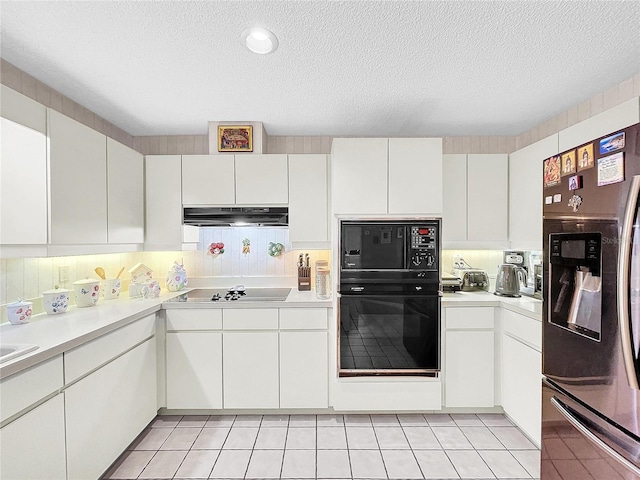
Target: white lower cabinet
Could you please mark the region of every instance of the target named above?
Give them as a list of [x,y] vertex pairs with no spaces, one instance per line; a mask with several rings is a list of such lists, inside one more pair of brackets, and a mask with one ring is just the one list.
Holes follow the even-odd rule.
[[445,308],[445,357],[444,361],[445,377],[445,406],[450,407],[493,407],[495,403],[494,387],[495,383],[494,372],[495,368],[494,335],[494,307],[460,307],[460,308]]
[[84,480],[98,478],[140,433],[157,413],[156,360],[155,338],[151,338],[65,389],[65,409],[67,456],[67,478]]
[[[0,430],[0,478],[4,480],[58,480],[67,478],[65,450],[64,399],[63,393],[57,395],[7,425]],[[101,436],[100,432],[94,432],[93,443],[100,444],[100,440],[95,438],[95,434]]]
[[260,332],[223,332],[223,350],[224,354],[223,369],[223,380],[224,408],[279,408],[279,400],[278,331],[262,331]]
[[166,341],[167,409],[221,409],[223,405],[222,400],[222,332],[185,331],[183,332],[167,332]]
[[280,408],[328,408],[328,335],[326,331],[314,332],[280,332]]
[[541,437],[540,427],[542,402],[541,397],[541,371],[542,359],[541,348],[542,326],[540,321],[510,311],[502,310],[502,404],[505,412],[533,441],[540,445]]

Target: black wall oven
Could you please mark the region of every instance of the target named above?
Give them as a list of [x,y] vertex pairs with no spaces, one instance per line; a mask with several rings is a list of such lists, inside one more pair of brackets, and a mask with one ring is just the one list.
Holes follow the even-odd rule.
[[440,219],[396,220],[343,220],[340,224],[339,333],[339,376],[386,375],[421,375],[436,376],[440,368]]

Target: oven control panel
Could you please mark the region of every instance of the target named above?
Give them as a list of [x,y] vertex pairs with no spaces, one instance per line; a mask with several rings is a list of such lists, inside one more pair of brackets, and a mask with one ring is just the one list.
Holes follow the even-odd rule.
[[438,271],[438,247],[439,237],[438,226],[435,224],[413,225],[410,228],[410,237],[409,268],[412,270],[419,270]]

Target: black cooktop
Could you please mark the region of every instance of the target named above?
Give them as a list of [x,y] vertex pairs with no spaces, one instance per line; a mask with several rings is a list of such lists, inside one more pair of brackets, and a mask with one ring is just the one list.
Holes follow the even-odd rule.
[[285,301],[290,293],[291,288],[240,288],[235,290],[217,289],[196,289],[169,300],[167,302],[198,302],[203,303],[207,302],[228,301],[239,301],[243,302],[252,301]]

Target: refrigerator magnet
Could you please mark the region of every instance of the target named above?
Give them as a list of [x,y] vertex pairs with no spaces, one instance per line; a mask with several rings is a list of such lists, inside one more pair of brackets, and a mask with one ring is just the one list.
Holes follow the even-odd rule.
[[544,163],[544,188],[554,186],[560,183],[560,167],[561,159],[560,155],[556,155],[545,160]]
[[599,148],[600,154],[606,154],[614,151],[619,150],[625,147],[625,132],[621,132],[604,138],[599,141]]
[[578,153],[577,158],[577,168],[578,172],[594,167],[594,161],[593,144],[591,143],[577,148]]
[[550,194],[549,196],[545,196],[545,205],[549,205],[552,204],[553,198]]
[[597,160],[597,186],[604,186],[624,181],[624,156],[623,152],[619,152],[606,157],[602,157]]
[[570,177],[569,178],[569,190],[572,191],[582,188],[582,176],[580,175],[575,175]]
[[558,193],[558,194],[553,195],[553,203],[560,203],[562,200],[562,194]]
[[562,154],[562,159],[561,163],[562,167],[562,176],[568,175],[576,172],[576,149],[569,151]]

